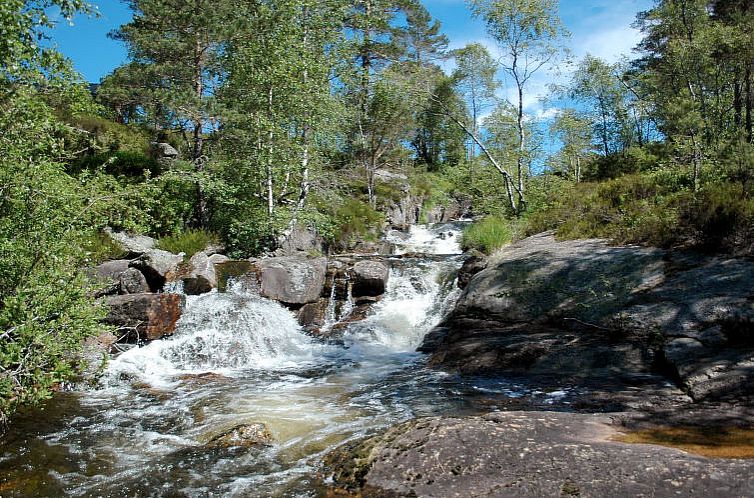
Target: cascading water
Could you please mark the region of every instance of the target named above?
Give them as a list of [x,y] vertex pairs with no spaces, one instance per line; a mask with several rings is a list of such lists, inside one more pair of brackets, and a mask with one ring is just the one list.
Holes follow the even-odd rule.
[[[477,389],[449,376],[426,368],[416,348],[455,298],[454,274],[459,265],[458,225],[413,228],[407,240],[394,239],[400,254],[421,252],[452,255],[443,257],[406,257],[393,259],[387,293],[365,320],[348,325],[341,344],[325,344],[305,335],[288,309],[233,286],[227,292],[188,297],[187,307],[174,337],[125,352],[111,362],[100,388],[59,394],[45,410],[20,416],[0,450],[0,497],[11,496],[321,496],[315,477],[320,456],[342,442],[414,416],[460,413],[467,408],[461,391]],[[251,449],[208,447],[213,438],[239,424],[264,423],[275,436],[273,445]],[[331,320],[342,319],[350,310],[333,308]]]

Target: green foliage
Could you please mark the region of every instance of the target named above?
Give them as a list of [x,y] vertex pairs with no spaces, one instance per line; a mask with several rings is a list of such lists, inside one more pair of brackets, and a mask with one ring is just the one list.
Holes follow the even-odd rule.
[[464,250],[468,250],[475,249],[489,255],[493,253],[498,249],[508,244],[512,241],[514,233],[511,220],[504,218],[493,216],[488,216],[479,221],[474,223],[463,232],[461,244]]
[[188,229],[188,230],[171,235],[163,237],[158,240],[157,247],[175,254],[185,253],[185,258],[190,258],[195,254],[207,248],[208,245],[217,244],[217,236],[214,234],[205,230],[195,229]]
[[88,140],[93,141],[93,148],[102,152],[118,152],[133,155],[148,156],[150,146],[150,134],[145,130],[134,126],[117,123],[103,117],[88,115],[80,115],[78,116],[68,116],[64,117],[72,126],[86,132]]
[[97,265],[109,260],[121,259],[127,255],[126,251],[109,236],[102,232],[98,232],[82,237],[81,242],[81,246],[86,256],[87,262],[93,265]]
[[82,271],[87,255],[80,247],[82,241],[91,235],[90,227],[96,224],[106,197],[99,189],[100,184],[96,178],[75,179],[66,174],[62,164],[55,162],[60,144],[55,138],[61,125],[34,91],[24,89],[17,92],[6,113],[0,114],[0,196],[0,426],[19,404],[36,402],[49,396],[54,385],[73,377],[82,367],[78,354],[84,339],[103,330],[98,321],[103,312],[93,301],[88,284]]
[[332,238],[328,241],[337,249],[346,250],[353,247],[358,242],[363,240],[374,241],[378,239],[385,221],[384,214],[374,209],[367,203],[356,199],[346,198],[335,208],[332,214],[333,226]]

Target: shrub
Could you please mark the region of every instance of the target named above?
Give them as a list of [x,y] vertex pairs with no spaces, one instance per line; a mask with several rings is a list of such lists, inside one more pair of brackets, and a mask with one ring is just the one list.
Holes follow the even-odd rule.
[[111,237],[101,231],[84,237],[81,243],[82,247],[86,254],[91,264],[96,265],[109,260],[119,259],[125,257],[126,253],[121,246],[114,242]]
[[200,230],[189,229],[182,232],[160,238],[157,243],[157,247],[175,254],[184,253],[186,258],[189,258],[198,252],[202,251],[209,245],[217,242],[217,236],[211,232]]
[[347,198],[342,201],[335,209],[332,216],[334,228],[330,242],[338,249],[349,249],[360,240],[371,241],[377,241],[385,220],[384,214],[375,210],[367,203],[357,199]]
[[476,249],[486,254],[491,254],[498,249],[510,243],[513,237],[513,229],[511,221],[500,217],[489,216],[473,224],[464,231],[461,243],[464,250]]

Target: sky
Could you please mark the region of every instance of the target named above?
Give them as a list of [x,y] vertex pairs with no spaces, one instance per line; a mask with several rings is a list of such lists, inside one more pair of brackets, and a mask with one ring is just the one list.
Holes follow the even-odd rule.
[[[638,12],[649,9],[654,2],[650,0],[560,0],[560,16],[565,26],[572,34],[567,44],[577,59],[589,53],[612,62],[619,60],[623,56],[630,57],[632,49],[640,40],[640,33],[631,26]],[[88,82],[96,82],[127,60],[127,51],[121,43],[107,37],[108,32],[129,21],[132,14],[122,0],[92,0],[98,7],[100,14],[99,18],[76,17],[71,26],[63,19],[51,32],[53,44],[72,60],[76,68]],[[464,0],[422,0],[430,13],[442,23],[443,31],[450,39],[450,48],[458,48],[473,42],[480,42],[489,48],[494,57],[501,55],[494,42],[486,35],[483,22],[472,18]],[[539,101],[547,92],[548,84],[567,79],[568,67],[561,67],[561,75],[541,72],[531,82],[525,104],[528,112],[539,117],[548,117],[555,110]],[[500,77],[504,84],[499,96],[505,98],[512,90],[501,72]],[[448,63],[447,69],[452,68],[452,63]]]

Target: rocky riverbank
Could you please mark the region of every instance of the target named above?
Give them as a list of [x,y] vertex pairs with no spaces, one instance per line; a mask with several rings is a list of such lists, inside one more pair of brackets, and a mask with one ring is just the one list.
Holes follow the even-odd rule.
[[[754,456],[754,326],[754,261],[638,247],[612,247],[602,240],[557,241],[549,232],[517,242],[488,259],[471,256],[459,274],[459,284],[465,288],[456,306],[426,338],[419,349],[430,354],[430,365],[462,376],[517,379],[548,389],[570,386],[575,393],[564,407],[578,413],[543,412],[524,397],[491,403],[499,411],[484,416],[418,419],[396,426],[381,435],[346,445],[327,457],[328,470],[336,488],[373,497],[417,496],[752,496],[754,461],[707,458],[687,453],[680,449],[744,458]],[[672,446],[630,445],[618,439]]]

